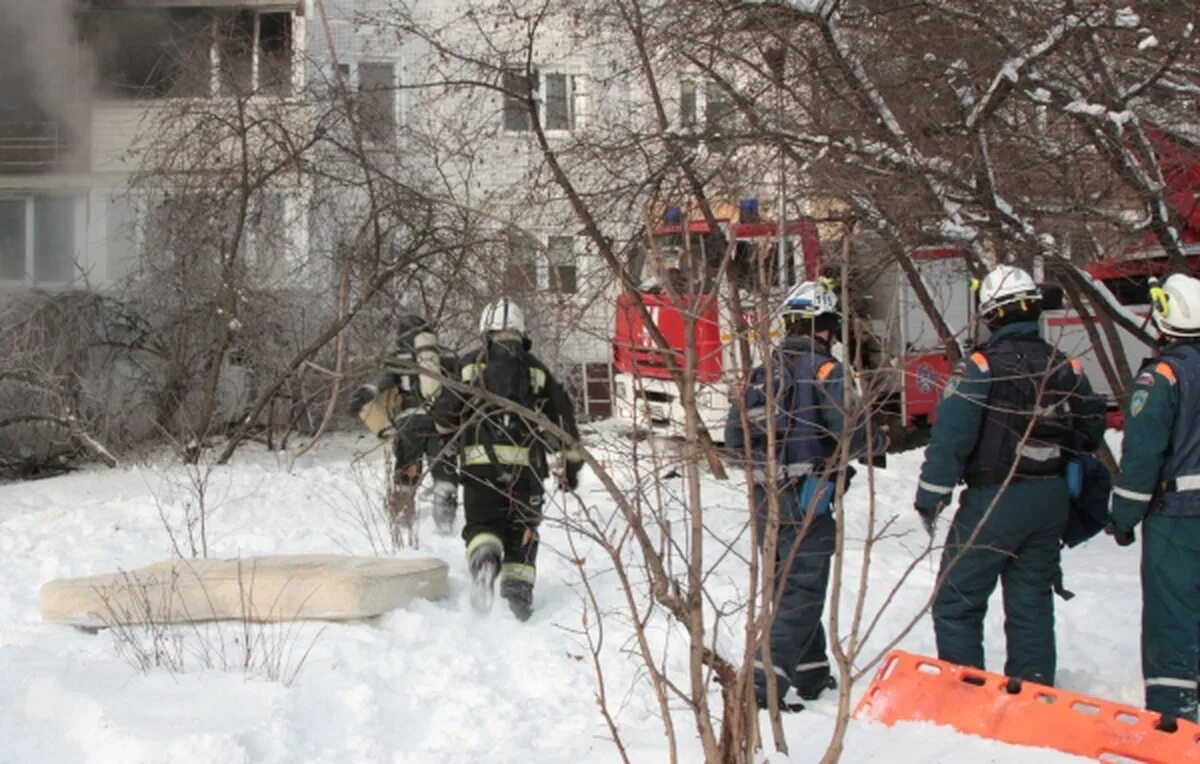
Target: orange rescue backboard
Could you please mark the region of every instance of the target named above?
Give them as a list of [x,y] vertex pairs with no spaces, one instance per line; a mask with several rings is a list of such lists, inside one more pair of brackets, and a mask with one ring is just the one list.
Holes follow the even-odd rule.
[[855,710],[855,719],[879,721],[889,726],[899,721],[925,721],[950,726],[961,732],[1014,744],[1036,746],[1123,764],[1175,764],[1200,761],[1200,725],[1187,721],[1176,721],[1174,731],[1159,729],[1162,715],[1043,685],[1036,684],[895,650],[888,655]]

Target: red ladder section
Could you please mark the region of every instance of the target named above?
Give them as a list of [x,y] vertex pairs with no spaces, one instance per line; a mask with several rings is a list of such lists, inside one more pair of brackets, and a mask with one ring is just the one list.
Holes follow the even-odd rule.
[[1178,720],[1174,732],[1157,729],[1162,715],[1055,688],[1007,677],[895,650],[888,655],[854,712],[854,718],[881,722],[889,726],[899,721],[922,721],[951,726],[958,731],[1013,744],[1045,747],[1111,762],[1134,764],[1175,764],[1200,761],[1200,724]]

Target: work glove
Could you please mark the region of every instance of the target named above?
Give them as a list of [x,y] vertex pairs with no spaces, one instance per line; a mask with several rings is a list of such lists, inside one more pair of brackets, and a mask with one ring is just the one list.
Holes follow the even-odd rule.
[[920,517],[923,526],[928,535],[932,539],[934,535],[936,522],[938,515],[938,508],[925,508],[918,504],[914,504],[914,508]]
[[578,489],[579,481],[579,476],[584,464],[582,461],[573,461],[569,460],[564,463],[559,479],[561,489],[567,492],[573,492]]
[[359,387],[352,395],[350,399],[349,412],[351,416],[357,417],[365,406],[373,400],[378,395],[378,388],[372,384],[367,384]]
[[1122,530],[1117,527],[1115,523],[1110,521],[1105,528],[1105,533],[1113,537],[1118,546],[1125,547],[1131,545],[1136,539],[1133,529],[1126,530]]

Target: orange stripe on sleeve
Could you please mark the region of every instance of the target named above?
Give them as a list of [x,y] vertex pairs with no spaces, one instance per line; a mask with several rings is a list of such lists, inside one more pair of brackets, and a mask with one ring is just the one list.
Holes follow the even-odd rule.
[[1170,383],[1175,384],[1177,380],[1174,372],[1170,365],[1165,362],[1160,362],[1155,366],[1154,371],[1169,381]]
[[816,375],[818,380],[826,380],[836,367],[837,365],[835,361],[827,361],[818,368]]
[[981,371],[989,372],[990,368],[985,355],[980,352],[975,352],[971,354],[970,359]]

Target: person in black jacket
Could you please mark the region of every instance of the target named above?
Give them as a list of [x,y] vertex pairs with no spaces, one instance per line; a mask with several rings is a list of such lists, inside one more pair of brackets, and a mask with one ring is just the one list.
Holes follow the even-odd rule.
[[[471,602],[478,611],[491,610],[495,578],[499,575],[501,593],[518,619],[525,620],[531,616],[538,546],[537,529],[542,516],[543,479],[549,475],[547,451],[562,451],[563,461],[560,477],[564,490],[575,491],[583,461],[574,447],[579,437],[570,397],[542,362],[531,353],[520,307],[506,296],[484,308],[479,327],[485,344],[475,354],[464,357],[460,380],[468,389],[444,387],[435,403],[434,414],[439,431],[456,434],[463,482],[465,525],[462,532],[473,582]],[[539,415],[569,437],[565,441],[539,423]]]
[[396,347],[387,359],[384,371],[371,382],[358,388],[351,398],[350,413],[359,417],[381,439],[392,441],[394,452],[393,483],[389,490],[388,509],[393,542],[399,547],[403,528],[411,526],[415,518],[415,495],[422,476],[422,460],[428,460],[432,481],[432,515],[439,533],[449,535],[453,530],[458,500],[458,479],[452,440],[437,432],[430,410],[441,387],[441,378],[457,378],[458,359],[451,353],[439,347],[436,336],[426,320],[419,315],[407,314],[399,318]]

